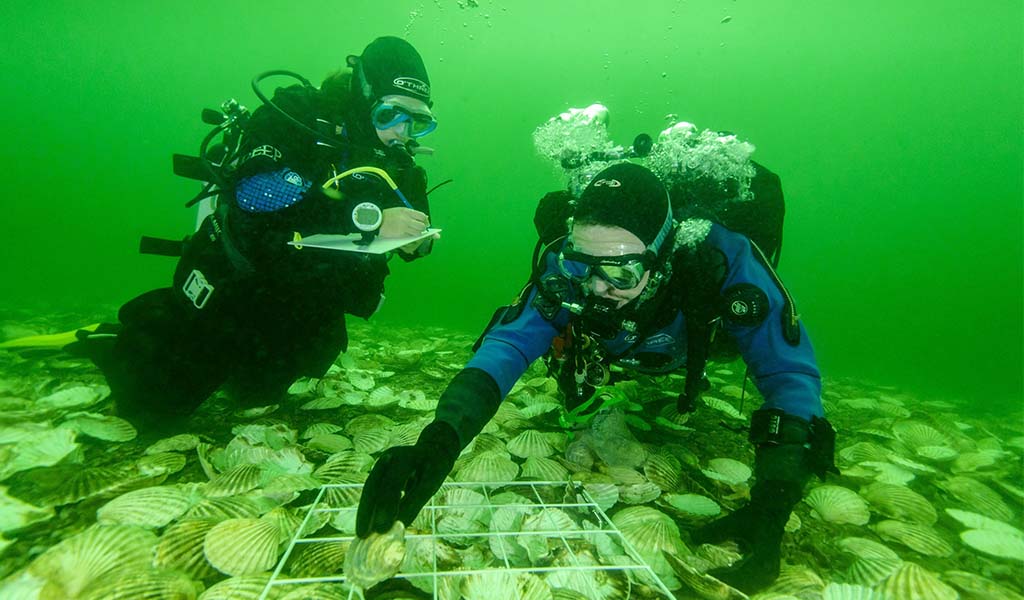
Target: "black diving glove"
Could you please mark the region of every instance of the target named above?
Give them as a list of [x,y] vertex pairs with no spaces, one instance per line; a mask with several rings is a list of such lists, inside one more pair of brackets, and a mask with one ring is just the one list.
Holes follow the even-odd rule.
[[774,481],[757,482],[751,492],[751,502],[733,512],[702,527],[692,534],[692,540],[696,543],[718,543],[728,540],[736,540],[745,557],[732,566],[709,571],[710,575],[746,593],[751,594],[768,586],[777,578],[780,568],[782,536],[791,511],[802,497],[802,484],[794,482]]
[[753,593],[771,584],[778,576],[780,569],[780,548],[785,526],[792,510],[801,499],[804,486],[813,473],[823,480],[827,472],[837,472],[834,466],[835,431],[825,418],[813,417],[809,422],[776,409],[756,410],[752,418],[750,440],[756,446],[755,473],[757,482],[751,490],[751,500],[747,505],[698,529],[691,537],[695,543],[717,543],[727,540],[736,540],[745,558],[730,567],[712,570],[709,574],[746,593]]
[[458,435],[451,425],[442,421],[434,421],[423,430],[414,446],[397,446],[386,450],[378,459],[365,482],[357,513],[356,526],[356,535],[363,539],[372,532],[383,533],[388,531],[397,519],[407,525],[411,523],[429,499],[436,493],[451,470],[461,450]]

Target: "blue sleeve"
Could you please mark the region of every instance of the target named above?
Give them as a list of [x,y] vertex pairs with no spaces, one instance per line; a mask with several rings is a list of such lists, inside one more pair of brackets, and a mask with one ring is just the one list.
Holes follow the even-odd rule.
[[809,421],[812,416],[823,417],[820,374],[806,330],[800,323],[799,343],[793,346],[783,336],[783,319],[785,303],[783,292],[765,266],[755,257],[753,248],[746,237],[714,224],[707,240],[724,253],[729,267],[722,291],[739,284],[753,284],[767,295],[769,307],[766,317],[758,324],[747,326],[726,322],[726,330],[737,340],[741,354],[754,376],[756,384],[765,401],[765,408],[775,408]]
[[[531,363],[546,352],[559,331],[555,323],[566,320],[556,318],[556,322],[548,321],[533,306],[533,300],[538,292],[532,288],[519,315],[514,319],[506,323],[500,322],[487,333],[481,345],[469,362],[465,367],[479,369],[489,374],[497,384],[503,399],[516,382],[528,368]],[[516,310],[516,307],[510,307],[506,310]]]

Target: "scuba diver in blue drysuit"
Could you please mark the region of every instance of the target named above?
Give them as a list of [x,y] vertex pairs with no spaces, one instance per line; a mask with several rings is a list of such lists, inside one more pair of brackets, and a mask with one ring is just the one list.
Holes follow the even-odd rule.
[[[296,235],[362,233],[364,237],[399,238],[421,234],[429,225],[425,171],[412,160],[420,138],[435,129],[429,78],[419,53],[403,39],[381,36],[366,47],[362,55],[347,57],[352,71],[333,74],[318,89],[307,82],[280,89],[245,122],[236,164],[224,177],[217,208],[183,244],[171,287],[152,290],[126,303],[119,311],[119,324],[79,332],[79,340],[67,350],[90,357],[106,375],[118,413],[141,428],[166,429],[187,416],[213,392],[222,387],[245,406],[276,402],[299,376],[320,377],[347,346],[345,314],[369,318],[381,304],[388,256],[290,246]],[[429,253],[431,238],[396,252],[408,261]]]
[[409,524],[440,486],[461,450],[480,432],[519,377],[560,338],[576,347],[560,378],[570,403],[575,392],[564,385],[583,387],[593,373],[613,364],[643,372],[661,373],[687,366],[687,387],[679,396],[679,409],[689,411],[700,392],[711,324],[718,320],[737,345],[766,403],[753,414],[750,439],[756,448],[755,479],[749,504],[692,534],[695,542],[737,539],[747,554],[741,563],[713,574],[744,591],[762,588],[778,576],[782,530],[811,473],[821,476],[833,468],[834,432],[823,416],[819,373],[811,347],[788,293],[756,246],[745,237],[703,218],[675,222],[666,188],[651,171],[631,163],[618,163],[596,174],[577,200],[567,235],[541,255],[532,281],[515,303],[499,311],[465,369],[456,375],[440,398],[434,421],[425,428],[415,446],[390,448],[378,460],[366,482],[357,519],[357,535],[387,530],[396,519]]

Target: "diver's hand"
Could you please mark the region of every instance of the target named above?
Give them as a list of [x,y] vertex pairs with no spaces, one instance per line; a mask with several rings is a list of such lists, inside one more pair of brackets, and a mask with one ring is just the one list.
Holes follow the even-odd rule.
[[396,238],[417,236],[429,227],[429,217],[424,213],[413,209],[402,207],[395,207],[382,210],[382,222],[379,232],[379,238]]
[[399,446],[388,449],[379,457],[365,483],[357,512],[356,533],[359,537],[365,537],[372,532],[383,533],[389,530],[397,519],[407,526],[412,522],[425,504],[438,490],[452,468],[460,450],[458,435],[449,423],[434,421],[423,430],[414,446]]
[[433,243],[433,241],[441,238],[440,232],[435,232],[430,236],[405,245],[398,248],[399,251],[406,255],[414,255],[425,244]]
[[792,482],[769,481],[757,483],[751,492],[751,503],[702,527],[692,534],[691,539],[696,544],[709,543],[714,544],[729,540],[737,541],[745,557],[730,567],[711,570],[709,574],[745,593],[752,594],[770,585],[778,576],[780,568],[780,548],[785,525],[792,509],[800,499],[802,486]]

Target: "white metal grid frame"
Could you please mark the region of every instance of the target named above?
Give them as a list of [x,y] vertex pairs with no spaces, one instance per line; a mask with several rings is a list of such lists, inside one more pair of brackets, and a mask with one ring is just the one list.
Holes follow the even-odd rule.
[[[508,536],[540,536],[546,539],[559,539],[572,566],[541,566],[515,567],[509,563],[507,555],[499,559],[504,565],[486,569],[438,570],[436,545],[432,545],[433,570],[413,573],[398,572],[394,579],[432,578],[433,599],[438,599],[438,584],[442,577],[464,577],[498,571],[513,573],[549,574],[560,571],[599,571],[620,573],[628,583],[637,582],[644,584],[660,596],[670,599],[676,598],[665,584],[626,539],[580,483],[565,481],[465,482],[448,481],[423,509],[428,512],[432,531],[425,533],[406,533],[406,540],[419,538],[433,540],[452,537],[485,538]],[[548,530],[524,532],[453,532],[437,533],[437,521],[444,512],[485,509],[493,516],[497,508],[520,508],[525,513],[550,508],[560,509],[573,517],[580,529],[567,532],[557,529],[557,525]],[[297,546],[304,544],[328,542],[349,542],[355,539],[354,534],[322,537],[302,537],[315,513],[329,513],[356,512],[357,506],[336,508],[320,507],[325,493],[331,489],[361,491],[363,484],[329,484],[322,487],[274,570],[258,600],[265,600],[276,587],[288,592],[287,586],[321,583],[345,583],[347,579],[343,572],[326,576],[294,578],[281,575],[284,567]],[[605,533],[624,549],[632,564],[582,564],[568,538]],[[457,504],[449,505],[437,503],[448,490],[467,488],[482,494],[488,503],[480,505]],[[492,504],[492,494],[499,492],[527,492],[537,504]],[[551,502],[544,499],[553,493],[564,497],[582,499],[576,502]],[[593,529],[582,529],[582,522],[585,518],[598,526]],[[361,597],[352,585],[346,598],[352,599]],[[601,597],[596,588],[589,597]]]

